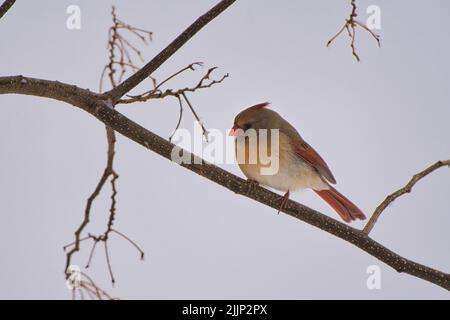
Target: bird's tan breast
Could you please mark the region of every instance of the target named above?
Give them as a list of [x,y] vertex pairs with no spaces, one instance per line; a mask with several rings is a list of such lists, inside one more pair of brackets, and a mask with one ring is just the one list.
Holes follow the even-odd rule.
[[[257,140],[246,138],[245,141],[238,139],[236,141],[236,153],[239,167],[247,178],[258,182],[263,185],[268,186],[283,191],[302,189],[306,188],[321,189],[325,187],[323,181],[314,169],[308,164],[300,159],[295,153],[290,143],[289,137],[280,132],[279,139],[267,144],[267,154],[268,158],[278,162],[278,170],[272,174],[267,175],[262,174],[262,170],[270,167],[273,163],[265,163],[261,160],[267,160],[267,157],[261,157],[260,152],[266,151],[259,148],[259,135]],[[241,155],[239,160],[238,155]]]

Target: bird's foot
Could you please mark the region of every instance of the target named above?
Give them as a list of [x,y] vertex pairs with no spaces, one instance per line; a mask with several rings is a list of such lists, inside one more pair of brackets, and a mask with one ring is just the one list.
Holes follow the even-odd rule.
[[259,186],[259,182],[256,181],[251,179],[247,179],[248,187],[246,194],[249,195],[255,188]]
[[289,200],[290,193],[288,190],[283,197],[280,207],[278,211],[278,216],[282,210],[285,209]]

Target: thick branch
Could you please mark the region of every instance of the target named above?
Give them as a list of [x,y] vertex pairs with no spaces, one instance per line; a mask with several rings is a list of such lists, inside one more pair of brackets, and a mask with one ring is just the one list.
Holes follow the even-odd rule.
[[[129,119],[114,109],[100,96],[79,88],[65,84],[20,77],[0,78],[0,94],[5,93],[29,94],[51,98],[71,103],[93,115],[106,125],[132,140],[170,160],[174,145],[168,141],[149,131]],[[375,241],[361,231],[351,227],[294,201],[289,201],[283,212],[293,217],[303,221],[346,241],[354,245],[395,269],[396,271],[406,273],[438,285],[450,291],[450,274],[439,271],[404,258]],[[238,194],[245,196],[275,209],[280,207],[282,197],[275,193],[260,187],[251,187],[248,182],[216,166],[203,161],[202,164],[182,164],[182,166]],[[73,92],[76,98],[70,100],[67,96],[68,92]],[[187,153],[194,159],[194,155]],[[197,163],[192,159],[191,163]]]
[[[436,284],[450,291],[450,274],[444,273],[401,257],[370,238],[361,231],[353,228],[305,206],[293,201],[289,201],[284,213],[301,220],[351,243],[390,266],[399,272],[404,272]],[[202,164],[182,164],[182,166],[236,193],[253,199],[275,209],[279,209],[282,199],[279,195],[261,187],[253,188],[248,193],[249,185],[247,181],[232,174],[216,166],[203,161]],[[101,121],[107,124],[115,130],[134,141],[170,160],[173,144],[140,126],[124,116],[115,110],[105,107],[97,109],[98,113],[94,115]],[[194,159],[195,155],[189,155]],[[191,163],[196,163],[193,159]]]
[[82,89],[76,86],[57,81],[53,81],[24,77],[21,74],[16,76],[4,77],[0,77],[0,94],[5,94],[16,93],[24,95],[28,95],[51,98],[52,99],[62,101],[74,105],[74,106],[87,105],[92,101],[100,99],[103,96],[86,89]]
[[130,91],[140,83],[146,79],[179,49],[198,32],[211,21],[236,1],[237,0],[223,0],[203,15],[201,16],[154,58],[142,68],[127,79],[115,88],[106,93],[114,102]]
[[0,19],[5,15],[14,4],[16,0],[5,0],[1,6],[0,7]]

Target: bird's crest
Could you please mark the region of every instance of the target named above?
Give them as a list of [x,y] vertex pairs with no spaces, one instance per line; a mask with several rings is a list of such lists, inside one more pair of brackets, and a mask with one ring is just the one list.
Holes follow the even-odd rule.
[[253,106],[250,108],[256,110],[260,110],[264,108],[265,108],[271,104],[268,102],[263,102],[265,103],[261,103]]

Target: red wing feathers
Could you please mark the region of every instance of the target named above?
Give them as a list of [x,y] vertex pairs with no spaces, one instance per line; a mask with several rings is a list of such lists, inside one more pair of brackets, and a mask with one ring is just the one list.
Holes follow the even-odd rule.
[[318,171],[320,175],[327,179],[331,184],[336,184],[336,181],[331,171],[326,163],[320,155],[307,143],[303,141],[293,140],[291,138],[291,143],[296,154],[298,156],[309,164]]

